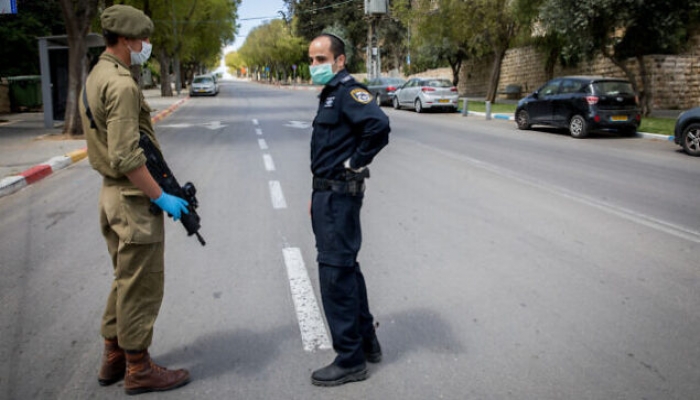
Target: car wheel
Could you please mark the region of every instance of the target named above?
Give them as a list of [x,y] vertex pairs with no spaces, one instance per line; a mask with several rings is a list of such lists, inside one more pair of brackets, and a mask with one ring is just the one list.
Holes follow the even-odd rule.
[[424,111],[420,99],[416,99],[414,105],[414,106],[416,113],[421,113]]
[[684,129],[682,136],[681,144],[684,150],[688,155],[695,156],[700,156],[700,123],[693,123]]
[[522,130],[526,130],[530,129],[531,125],[529,115],[527,111],[523,110],[521,110],[518,114],[516,120],[517,125],[518,129]]
[[571,119],[569,123],[569,130],[572,137],[578,139],[585,138],[588,134],[588,128],[587,123],[583,117],[579,115],[574,115]]
[[377,93],[375,95],[375,101],[377,105],[377,106],[381,107],[383,105],[381,99],[380,95],[381,94]]
[[397,97],[394,97],[393,100],[393,108],[397,110],[401,109],[400,108],[400,105]]

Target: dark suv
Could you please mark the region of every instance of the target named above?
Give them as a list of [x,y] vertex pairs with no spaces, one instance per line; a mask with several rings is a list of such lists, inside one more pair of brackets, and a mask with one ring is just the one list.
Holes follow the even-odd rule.
[[681,113],[677,119],[674,130],[674,140],[676,144],[680,145],[687,154],[693,156],[700,156],[700,107],[696,107]]
[[641,121],[641,116],[637,97],[630,82],[623,79],[588,76],[570,76],[553,79],[532,94],[520,100],[515,112],[515,119],[519,129],[528,129],[533,125],[548,125],[567,128],[573,138],[585,138],[591,130],[604,129],[614,129],[626,135],[634,135]]

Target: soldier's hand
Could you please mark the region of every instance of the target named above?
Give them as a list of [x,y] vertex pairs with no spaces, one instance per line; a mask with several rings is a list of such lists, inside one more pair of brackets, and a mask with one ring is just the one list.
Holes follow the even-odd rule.
[[156,205],[173,217],[174,222],[180,219],[182,213],[186,214],[190,213],[187,207],[189,205],[187,201],[179,197],[168,194],[163,190],[162,193],[158,199],[152,200]]

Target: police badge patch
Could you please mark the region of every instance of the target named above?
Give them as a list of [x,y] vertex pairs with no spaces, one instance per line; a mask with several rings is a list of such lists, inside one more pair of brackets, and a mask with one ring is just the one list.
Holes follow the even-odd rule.
[[372,101],[372,97],[370,93],[363,89],[353,89],[350,93],[350,94],[354,100],[358,102],[363,104],[367,104]]

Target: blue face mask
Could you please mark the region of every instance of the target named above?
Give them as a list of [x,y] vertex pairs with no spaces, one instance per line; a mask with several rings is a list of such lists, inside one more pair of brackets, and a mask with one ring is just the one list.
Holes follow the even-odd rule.
[[332,70],[332,63],[326,63],[315,66],[310,66],[310,72],[312,79],[313,83],[320,85],[324,85],[331,81],[335,74]]

